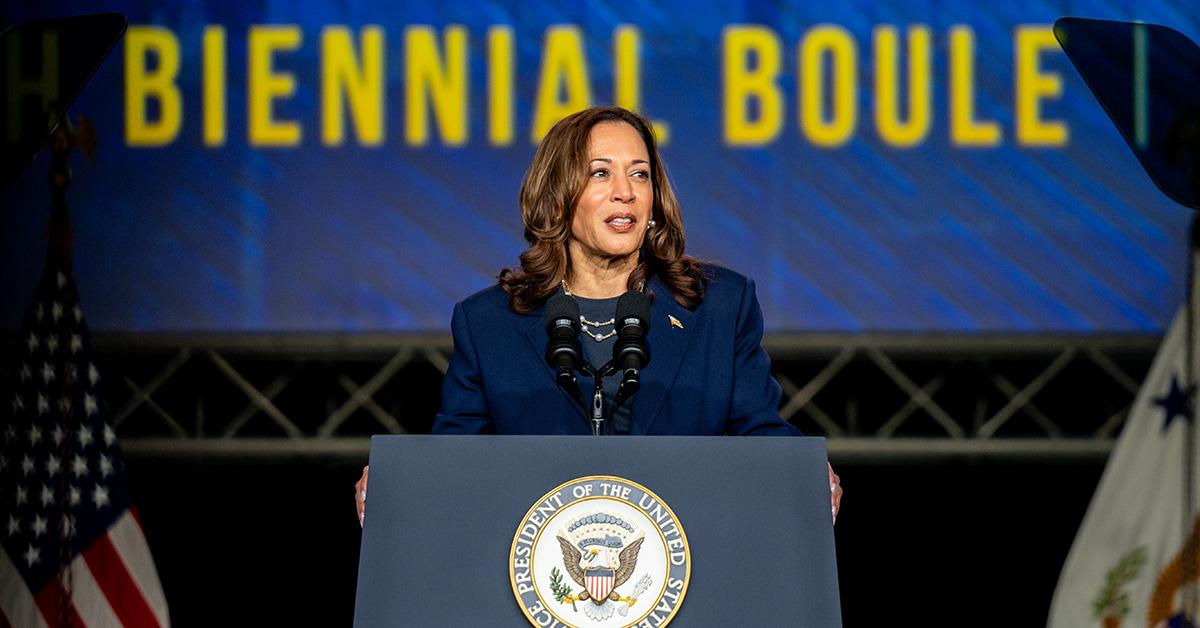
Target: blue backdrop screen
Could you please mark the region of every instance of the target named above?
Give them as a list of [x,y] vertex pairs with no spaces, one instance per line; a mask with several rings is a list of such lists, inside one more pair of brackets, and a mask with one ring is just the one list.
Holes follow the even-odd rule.
[[[1121,9],[1108,2],[675,2],[624,3],[523,2],[83,3],[49,1],[36,8],[4,7],[3,22],[105,10],[126,12],[131,26],[123,42],[89,84],[74,109],[94,120],[101,136],[97,161],[77,161],[70,197],[76,229],[76,265],[85,308],[94,329],[128,331],[444,331],[454,302],[488,285],[524,248],[516,200],[519,184],[544,128],[563,114],[590,104],[615,103],[637,109],[657,121],[670,174],[683,206],[690,253],[731,267],[756,279],[769,330],[852,332],[1155,332],[1163,329],[1182,296],[1188,211],[1157,192],[1051,36],[1050,23],[1065,14],[1164,23],[1196,38],[1200,24],[1190,2],[1140,2]],[[42,263],[48,195],[44,154],[4,194],[1,324],[15,329]]]

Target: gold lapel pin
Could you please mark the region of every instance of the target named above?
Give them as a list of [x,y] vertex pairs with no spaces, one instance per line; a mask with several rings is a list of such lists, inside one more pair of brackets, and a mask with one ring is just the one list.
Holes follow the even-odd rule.
[[672,315],[668,315],[669,321],[672,327],[682,329],[684,328],[683,324],[675,317]]

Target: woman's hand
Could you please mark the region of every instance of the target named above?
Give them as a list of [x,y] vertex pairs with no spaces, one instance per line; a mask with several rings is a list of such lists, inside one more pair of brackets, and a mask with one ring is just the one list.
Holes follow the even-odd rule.
[[[840,502],[843,494],[843,490],[840,482],[840,478],[833,470],[831,464],[827,463],[831,496],[832,516],[835,524],[837,516],[840,509]],[[365,492],[366,476],[365,468],[363,478],[361,482]],[[360,519],[362,510],[360,506]]]
[[[355,485],[355,499],[358,517],[360,521],[360,526],[364,525],[365,509],[366,493],[368,480],[368,472],[369,466],[364,466],[361,477]],[[829,472],[832,474],[832,470]]]

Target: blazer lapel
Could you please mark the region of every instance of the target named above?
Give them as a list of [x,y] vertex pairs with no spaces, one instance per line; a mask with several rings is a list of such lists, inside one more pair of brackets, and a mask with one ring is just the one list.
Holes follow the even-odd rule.
[[659,416],[667,393],[672,387],[680,369],[696,324],[696,314],[680,306],[674,299],[670,291],[655,277],[649,282],[654,292],[648,341],[651,353],[650,363],[641,371],[641,384],[639,392],[634,396],[631,432],[635,434],[647,434]]
[[548,340],[548,336],[542,325],[542,312],[544,308],[542,308],[527,316],[527,320],[521,322],[522,325],[526,325],[526,335],[530,343],[530,348],[534,351],[537,360],[542,366],[545,373],[550,377],[553,382],[555,378],[555,373],[546,360],[544,356]]

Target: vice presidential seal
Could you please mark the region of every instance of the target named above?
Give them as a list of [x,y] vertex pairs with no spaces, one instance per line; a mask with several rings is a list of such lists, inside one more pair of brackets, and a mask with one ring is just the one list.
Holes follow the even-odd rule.
[[667,625],[681,606],[690,578],[690,552],[682,526],[670,508],[648,489],[632,481],[612,476],[588,476],[569,481],[550,491],[533,505],[518,526],[510,554],[510,581],[519,606],[533,625],[546,627],[565,626],[587,628],[638,626],[658,627]]

